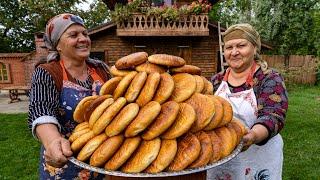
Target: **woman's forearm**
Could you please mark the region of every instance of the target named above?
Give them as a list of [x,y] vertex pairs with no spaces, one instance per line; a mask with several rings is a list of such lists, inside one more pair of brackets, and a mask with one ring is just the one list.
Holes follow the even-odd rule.
[[54,124],[41,124],[36,127],[36,132],[37,136],[44,146],[46,149],[49,145],[51,141],[52,142],[55,138],[56,139],[61,137],[60,131],[59,133],[57,126]]

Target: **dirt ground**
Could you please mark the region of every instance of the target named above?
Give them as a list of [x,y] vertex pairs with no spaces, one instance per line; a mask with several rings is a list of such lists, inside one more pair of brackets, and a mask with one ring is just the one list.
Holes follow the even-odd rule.
[[19,97],[21,100],[21,101],[10,103],[9,104],[10,100],[9,96],[8,91],[2,90],[0,92],[0,113],[14,114],[15,113],[27,113],[28,111],[29,99],[27,96],[23,95],[19,95]]

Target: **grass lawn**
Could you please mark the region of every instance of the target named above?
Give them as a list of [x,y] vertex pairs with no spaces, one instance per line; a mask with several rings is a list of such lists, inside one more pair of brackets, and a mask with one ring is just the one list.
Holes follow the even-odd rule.
[[[289,111],[288,111],[286,124],[284,129],[281,133],[284,139],[284,158],[283,179],[320,179],[320,158],[319,154],[320,150],[320,87],[310,87],[298,86],[289,91]],[[27,114],[13,114],[15,115],[0,114],[0,179],[38,179],[38,169],[39,143],[35,140],[33,138],[30,132],[27,128],[26,120]]]

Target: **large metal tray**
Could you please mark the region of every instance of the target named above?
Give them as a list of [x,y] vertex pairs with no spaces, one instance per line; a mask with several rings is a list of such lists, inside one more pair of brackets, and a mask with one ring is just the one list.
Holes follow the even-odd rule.
[[95,167],[78,160],[76,158],[72,157],[69,158],[69,161],[81,167],[89,170],[103,174],[114,176],[127,177],[161,177],[178,176],[183,175],[190,174],[207,170],[216,167],[225,163],[229,161],[235,157],[240,153],[243,146],[243,142],[241,141],[238,146],[234,149],[232,153],[226,157],[216,162],[207,165],[202,167],[196,168],[186,169],[181,171],[173,172],[162,172],[153,174],[149,173],[126,173],[119,171],[112,171],[106,170],[102,168]]

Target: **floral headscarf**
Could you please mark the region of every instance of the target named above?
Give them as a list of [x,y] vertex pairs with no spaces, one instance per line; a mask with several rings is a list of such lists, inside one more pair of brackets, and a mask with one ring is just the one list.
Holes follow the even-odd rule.
[[44,41],[46,45],[46,46],[49,50],[49,53],[47,57],[47,62],[57,59],[59,55],[57,50],[56,47],[58,43],[61,36],[66,30],[68,28],[73,24],[78,24],[84,26],[84,22],[82,18],[78,16],[72,14],[66,13],[62,14],[60,14],[56,16],[49,20],[46,26],[46,29],[44,37]]

